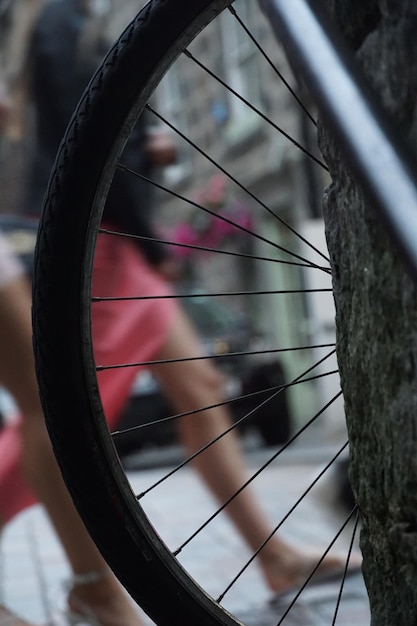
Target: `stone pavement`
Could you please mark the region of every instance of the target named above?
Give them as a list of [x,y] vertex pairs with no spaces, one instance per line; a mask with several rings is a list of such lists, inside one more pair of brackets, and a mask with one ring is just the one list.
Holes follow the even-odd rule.
[[[64,602],[63,586],[69,571],[61,549],[42,509],[35,507],[21,515],[7,527],[2,537],[0,565],[0,600],[34,624],[44,624],[51,621]],[[211,498],[191,470],[184,469],[143,499],[143,505],[150,518],[170,548],[175,548],[198,526],[214,506]],[[247,550],[225,517],[219,516],[178,556],[197,581],[216,597],[222,592],[245,562]],[[361,575],[357,574],[347,579],[336,622],[333,618],[340,585],[335,582],[307,587],[283,622],[284,626],[330,626],[334,623],[339,626],[368,626],[370,621],[367,598]],[[298,454],[289,454],[285,460],[273,463],[255,481],[254,488],[271,518],[278,523],[332,455],[332,449],[321,448]],[[330,475],[322,479],[279,531],[283,536],[310,549],[326,547],[346,516],[334,500],[334,478]],[[289,603],[289,597],[273,602],[256,566],[251,566],[224,598],[223,604],[247,626],[276,626]],[[167,472],[159,463],[142,462],[140,458],[128,475],[135,490],[141,490],[147,485],[156,481]],[[248,453],[250,469],[256,469],[267,458],[268,450],[255,450]],[[348,530],[338,540],[334,550],[341,552],[349,545],[352,528],[351,523]],[[169,450],[164,454],[169,460]],[[147,625],[152,623],[146,618]]]

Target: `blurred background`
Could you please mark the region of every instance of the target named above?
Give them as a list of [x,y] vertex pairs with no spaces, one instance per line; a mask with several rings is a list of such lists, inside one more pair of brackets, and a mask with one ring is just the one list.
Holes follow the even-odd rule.
[[[207,354],[221,356],[218,362],[227,379],[227,395],[247,397],[230,406],[236,421],[260,401],[249,394],[291,382],[325,356],[336,339],[330,273],[313,271],[303,263],[263,262],[264,258],[280,260],[284,248],[323,266],[324,260],[283,225],[280,219],[326,253],[321,198],[327,179],[323,170],[284,136],[293,135],[311,154],[316,152],[316,131],[273,70],[227,11],[195,40],[189,49],[196,58],[274,122],[275,128],[188,58],[181,55],[157,88],[150,105],[158,114],[149,124],[161,127],[161,118],[168,120],[177,145],[176,163],[160,169],[154,219],[162,239],[199,248],[168,246],[182,269],[176,288],[179,294],[193,296],[182,301],[198,330]],[[7,542],[3,542],[0,577],[0,597],[40,623],[51,615],[57,603],[55,596],[69,570],[40,507],[24,513],[6,532]],[[289,387],[239,428],[250,468],[256,469],[283,444],[340,391],[338,375],[317,378],[317,374],[338,368],[334,357],[315,369],[313,380]],[[342,400],[331,403],[300,445],[292,447],[282,466],[263,473],[258,493],[271,514],[278,520],[292,505],[295,491],[301,493],[346,438]],[[35,150],[35,122],[30,100],[24,106],[26,122],[24,134],[5,132],[0,136],[0,226],[24,261],[30,276],[38,219],[28,214],[25,195],[32,163],[38,156]],[[162,466],[175,464],[180,456],[174,427],[167,422],[154,428],[134,430],[114,440],[134,486],[159,478]],[[339,519],[340,490],[347,489],[344,504],[351,504],[345,465],[336,479],[324,479],[319,490],[289,529],[290,537],[308,544],[325,543]],[[171,542],[196,522],[193,516],[212,504],[185,469],[185,476],[150,504],[152,516],[166,524],[166,536]],[[152,374],[145,370],[137,376],[119,430],[165,418],[173,412]],[[310,106],[308,97],[254,0],[237,0],[236,10],[296,93]],[[110,42],[118,36],[143,3],[126,0],[92,0]],[[276,622],[269,612],[268,598],[256,572],[247,585],[255,589],[256,603],[248,607],[245,589],[230,607],[246,618],[244,623],[269,626]],[[4,44],[12,19],[30,9],[28,0],[0,0],[0,67],[13,64],[12,52]],[[219,531],[214,531],[213,546],[204,544],[202,552],[213,555],[218,546],[227,548],[228,554],[216,556],[222,572],[245,552],[225,521]],[[6,421],[15,411],[13,400],[0,388],[0,415]],[[358,598],[358,612],[368,621],[367,605],[361,585],[351,593]],[[217,214],[259,234],[257,238],[215,219]],[[171,128],[193,138],[203,155],[180,138]],[[228,357],[233,352],[256,352],[239,359]],[[203,562],[198,555],[191,562],[198,569]],[[203,213],[195,205],[207,207],[214,215]],[[225,171],[219,171],[212,162],[220,162]],[[258,607],[261,602],[266,612],[263,618]],[[209,249],[223,250],[224,254],[211,253]],[[175,524],[168,511],[175,510]],[[187,521],[177,513],[185,510]],[[183,499],[169,497],[173,491]]]
[[[183,55],[169,71],[157,89],[151,105],[176,128],[193,139],[213,160],[219,160],[235,179],[244,181],[246,192],[179,138],[177,163],[161,170],[161,184],[273,240],[278,246],[294,248],[292,234],[275,219],[277,215],[322,250],[326,250],[321,212],[321,193],[326,180],[322,169],[257,114]],[[222,353],[248,349],[276,348],[329,344],[334,341],[334,314],[332,294],[311,292],[286,295],[249,296],[252,290],[278,291],[331,288],[330,275],[300,266],[259,262],[243,255],[272,257],[278,254],[275,248],[236,229],[218,226],[215,220],[160,190],[155,215],[162,237],[182,243],[196,243],[241,253],[240,257],[174,248],[183,269],[179,291],[209,293],[246,292],[243,296],[193,299],[188,306],[209,353]],[[273,78],[272,69],[226,11],[192,43],[192,52],[225,82],[314,153],[315,147],[314,130],[283,84]],[[19,253],[25,257],[29,271],[37,224],[25,215],[24,193],[30,160],[34,158],[30,101],[25,110],[28,122],[24,136],[1,136],[0,167],[1,224]],[[339,390],[338,378],[334,375],[289,388],[281,399],[281,425],[267,424],[257,433],[262,444],[281,443]],[[260,374],[282,382],[292,380],[312,364],[310,351],[306,349],[250,358],[244,363],[224,363],[230,374],[230,389],[253,388]],[[308,98],[255,3],[250,0],[239,0],[236,6],[247,25],[298,94],[308,103]],[[103,22],[109,41],[114,40],[138,9],[138,2],[99,0],[96,8],[104,17]],[[145,411],[166,412],[154,381],[145,373],[131,391],[137,405],[127,411],[128,424],[139,406]],[[332,404],[321,423],[322,436],[338,438],[345,431],[342,401]],[[0,0],[0,33],[6,33],[13,13],[28,10],[28,3]],[[306,254],[302,242],[297,242],[296,253]],[[267,211],[253,200],[261,197]],[[316,350],[313,357],[317,360],[321,352]],[[127,448],[140,443],[126,443]]]

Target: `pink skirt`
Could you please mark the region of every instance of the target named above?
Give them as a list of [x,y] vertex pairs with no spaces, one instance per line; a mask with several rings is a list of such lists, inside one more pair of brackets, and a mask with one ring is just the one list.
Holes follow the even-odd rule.
[[109,369],[97,372],[102,403],[110,429],[114,428],[127,401],[135,378],[139,370],[145,366],[131,364],[144,363],[157,359],[159,351],[167,336],[174,310],[178,306],[174,298],[164,298],[160,296],[173,295],[171,288],[165,280],[149,265],[136,243],[125,237],[115,235],[99,234],[94,265],[93,284],[93,296],[117,298],[136,297],[153,298],[132,300],[93,302],[92,307],[92,325],[94,356],[97,367],[127,364],[128,367]]
[[[175,298],[98,302],[92,304],[93,346],[97,366],[139,363],[155,360],[166,338],[174,311],[177,306]],[[172,295],[170,288],[163,278],[149,266],[136,244],[123,237],[101,234],[98,239],[93,276],[93,295],[99,297],[161,296]],[[29,487],[22,472],[22,443],[21,430],[24,417],[16,416],[15,420],[4,427],[0,434],[0,517],[3,522],[10,521],[15,515],[37,502],[36,496]],[[135,377],[143,365],[111,369],[98,372],[98,380],[102,403],[110,430],[114,430],[130,394]],[[15,271],[6,273],[9,278]]]

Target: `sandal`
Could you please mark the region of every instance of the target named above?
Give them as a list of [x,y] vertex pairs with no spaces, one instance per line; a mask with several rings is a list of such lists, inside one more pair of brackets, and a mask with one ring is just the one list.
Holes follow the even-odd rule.
[[60,611],[53,615],[50,622],[50,626],[101,626],[99,621],[94,615],[91,609],[84,604],[77,596],[74,592],[75,587],[86,585],[99,581],[106,577],[106,572],[90,572],[85,574],[75,575],[64,583],[64,588],[66,592],[66,602],[71,595],[72,603],[77,607],[72,609],[68,608]]
[[63,611],[58,613],[57,613],[52,616],[48,626],[100,626],[100,623],[92,616],[84,615],[79,613],[75,613],[71,611]]
[[301,573],[298,581],[289,587],[275,594],[270,601],[272,604],[279,603],[284,598],[299,592],[302,587],[308,583],[309,587],[341,582],[343,577],[347,578],[362,573],[362,559],[352,559],[347,568],[342,562],[339,566],[320,568],[312,574],[312,568]]

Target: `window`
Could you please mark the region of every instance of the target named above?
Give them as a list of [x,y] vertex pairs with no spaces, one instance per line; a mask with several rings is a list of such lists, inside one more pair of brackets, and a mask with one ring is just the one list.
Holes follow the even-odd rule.
[[[164,77],[159,86],[157,91],[156,106],[157,111],[171,124],[187,137],[189,128],[188,109],[183,103],[189,101],[187,74],[182,72],[177,62],[170,69]],[[188,175],[191,167],[190,148],[187,142],[177,136],[178,146],[178,160],[176,164],[165,168],[164,172],[167,182],[174,183],[181,181]]]
[[[226,11],[223,22],[224,72],[226,81],[232,89],[254,106],[259,107],[261,103],[261,86],[256,49],[249,36],[235,18],[230,13]],[[236,124],[243,125],[247,128],[258,124],[259,117],[243,102],[230,93],[228,105],[229,109],[229,120],[232,125]],[[234,7],[238,16],[251,32],[256,36],[258,6],[253,0],[237,0]]]

